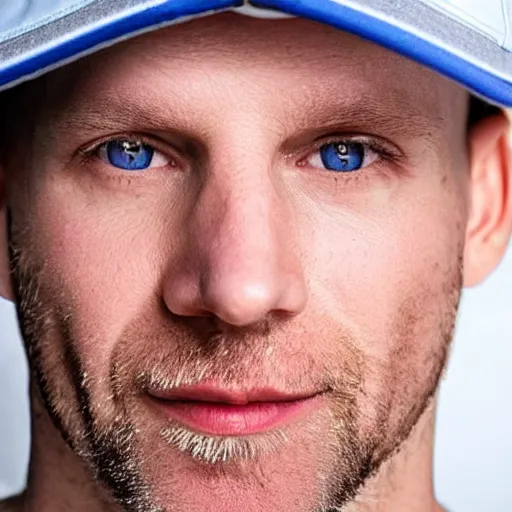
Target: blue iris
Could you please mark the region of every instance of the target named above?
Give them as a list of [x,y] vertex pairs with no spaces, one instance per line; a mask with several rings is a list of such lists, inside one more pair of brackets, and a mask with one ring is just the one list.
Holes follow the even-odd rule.
[[340,172],[352,172],[358,170],[363,166],[365,154],[365,147],[362,143],[354,142],[336,142],[323,145],[319,151],[321,159],[323,164],[328,170]]
[[131,171],[147,169],[151,164],[155,150],[150,146],[139,141],[123,140],[113,140],[105,144],[105,150],[106,156],[110,164],[118,168]]

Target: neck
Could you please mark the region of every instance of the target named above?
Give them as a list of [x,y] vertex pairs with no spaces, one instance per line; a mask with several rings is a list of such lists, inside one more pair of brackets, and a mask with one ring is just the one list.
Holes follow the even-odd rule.
[[[82,462],[65,443],[51,421],[38,396],[32,396],[32,437],[31,458],[27,488],[23,496],[11,502],[8,508],[0,506],[0,511],[25,512],[89,512],[93,510],[104,512],[121,512],[120,508],[112,502],[107,493],[90,475]],[[425,412],[410,436],[395,455],[384,464],[376,476],[369,481],[356,499],[346,508],[345,512],[443,512],[434,497],[432,478],[432,462],[434,419],[434,403]]]

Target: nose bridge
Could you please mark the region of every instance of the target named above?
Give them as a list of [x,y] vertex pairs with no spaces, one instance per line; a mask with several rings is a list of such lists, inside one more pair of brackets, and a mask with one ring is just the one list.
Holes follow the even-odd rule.
[[239,257],[246,256],[242,259],[238,259],[238,263],[248,265],[257,261],[258,252],[270,255],[280,248],[276,245],[278,236],[276,232],[279,228],[279,208],[283,209],[276,198],[276,192],[266,169],[259,169],[257,173],[248,169],[227,174],[217,173],[212,176],[203,191],[199,208],[196,212],[200,225],[206,220],[205,232],[201,233],[201,240],[208,241],[211,251],[213,248],[211,265],[219,265],[232,255],[235,261],[235,254]]
[[298,259],[287,250],[291,243],[293,230],[284,228],[289,215],[285,204],[279,197],[267,168],[267,162],[261,161],[257,169],[237,169],[232,172],[213,172],[203,191],[202,196],[195,213],[198,229],[195,238],[200,247],[199,253],[203,256],[203,270],[199,276],[201,297],[204,307],[229,323],[240,324],[255,322],[269,311],[275,309],[289,309],[285,296],[295,287],[293,282],[301,272]]
[[264,253],[268,256],[279,250],[277,242],[286,242],[277,233],[280,229],[280,221],[286,214],[285,203],[278,198],[279,177],[272,170],[273,144],[264,133],[268,130],[268,118],[253,104],[240,108],[238,99],[227,105],[237,113],[232,119],[226,121],[211,152],[209,172],[196,211],[198,226],[205,219],[208,233],[202,233],[202,240],[210,239],[210,244],[216,249],[212,253],[211,265],[219,265],[233,253],[246,257],[238,260],[238,264],[250,266],[257,262],[257,256]]
[[218,158],[212,157],[212,161],[187,223],[188,247],[184,248],[184,258],[188,263],[175,272],[182,273],[169,280],[165,298],[168,308],[176,314],[189,316],[211,314],[230,324],[240,326],[252,324],[264,319],[271,311],[295,315],[304,308],[306,297],[302,267],[299,256],[290,248],[294,245],[291,214],[282,195],[278,193],[267,158],[254,156],[248,159],[246,151],[242,156],[231,147],[231,156],[224,154]]

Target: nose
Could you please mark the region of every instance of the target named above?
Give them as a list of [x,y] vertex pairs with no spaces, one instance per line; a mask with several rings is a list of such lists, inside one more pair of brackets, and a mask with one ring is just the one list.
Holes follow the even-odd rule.
[[179,254],[166,274],[164,289],[164,300],[169,311],[180,316],[212,316],[234,326],[246,326],[264,320],[270,314],[289,316],[297,315],[305,308],[307,293],[301,259],[295,240],[291,210],[277,192],[268,172],[256,173],[241,172],[211,173],[198,194],[184,227],[186,231]]

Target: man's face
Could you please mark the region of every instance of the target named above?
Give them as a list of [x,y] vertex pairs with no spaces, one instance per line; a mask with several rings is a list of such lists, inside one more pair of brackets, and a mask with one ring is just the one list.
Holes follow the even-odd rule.
[[13,151],[8,172],[8,203],[11,213],[12,259],[21,325],[38,388],[53,419],[72,447],[128,510],[225,511],[317,511],[344,504],[408,435],[433,396],[445,360],[459,297],[467,215],[466,94],[461,88],[407,60],[347,34],[301,20],[268,22],[223,15],[152,33],[90,57],[51,76],[48,96],[37,115],[37,129]]

